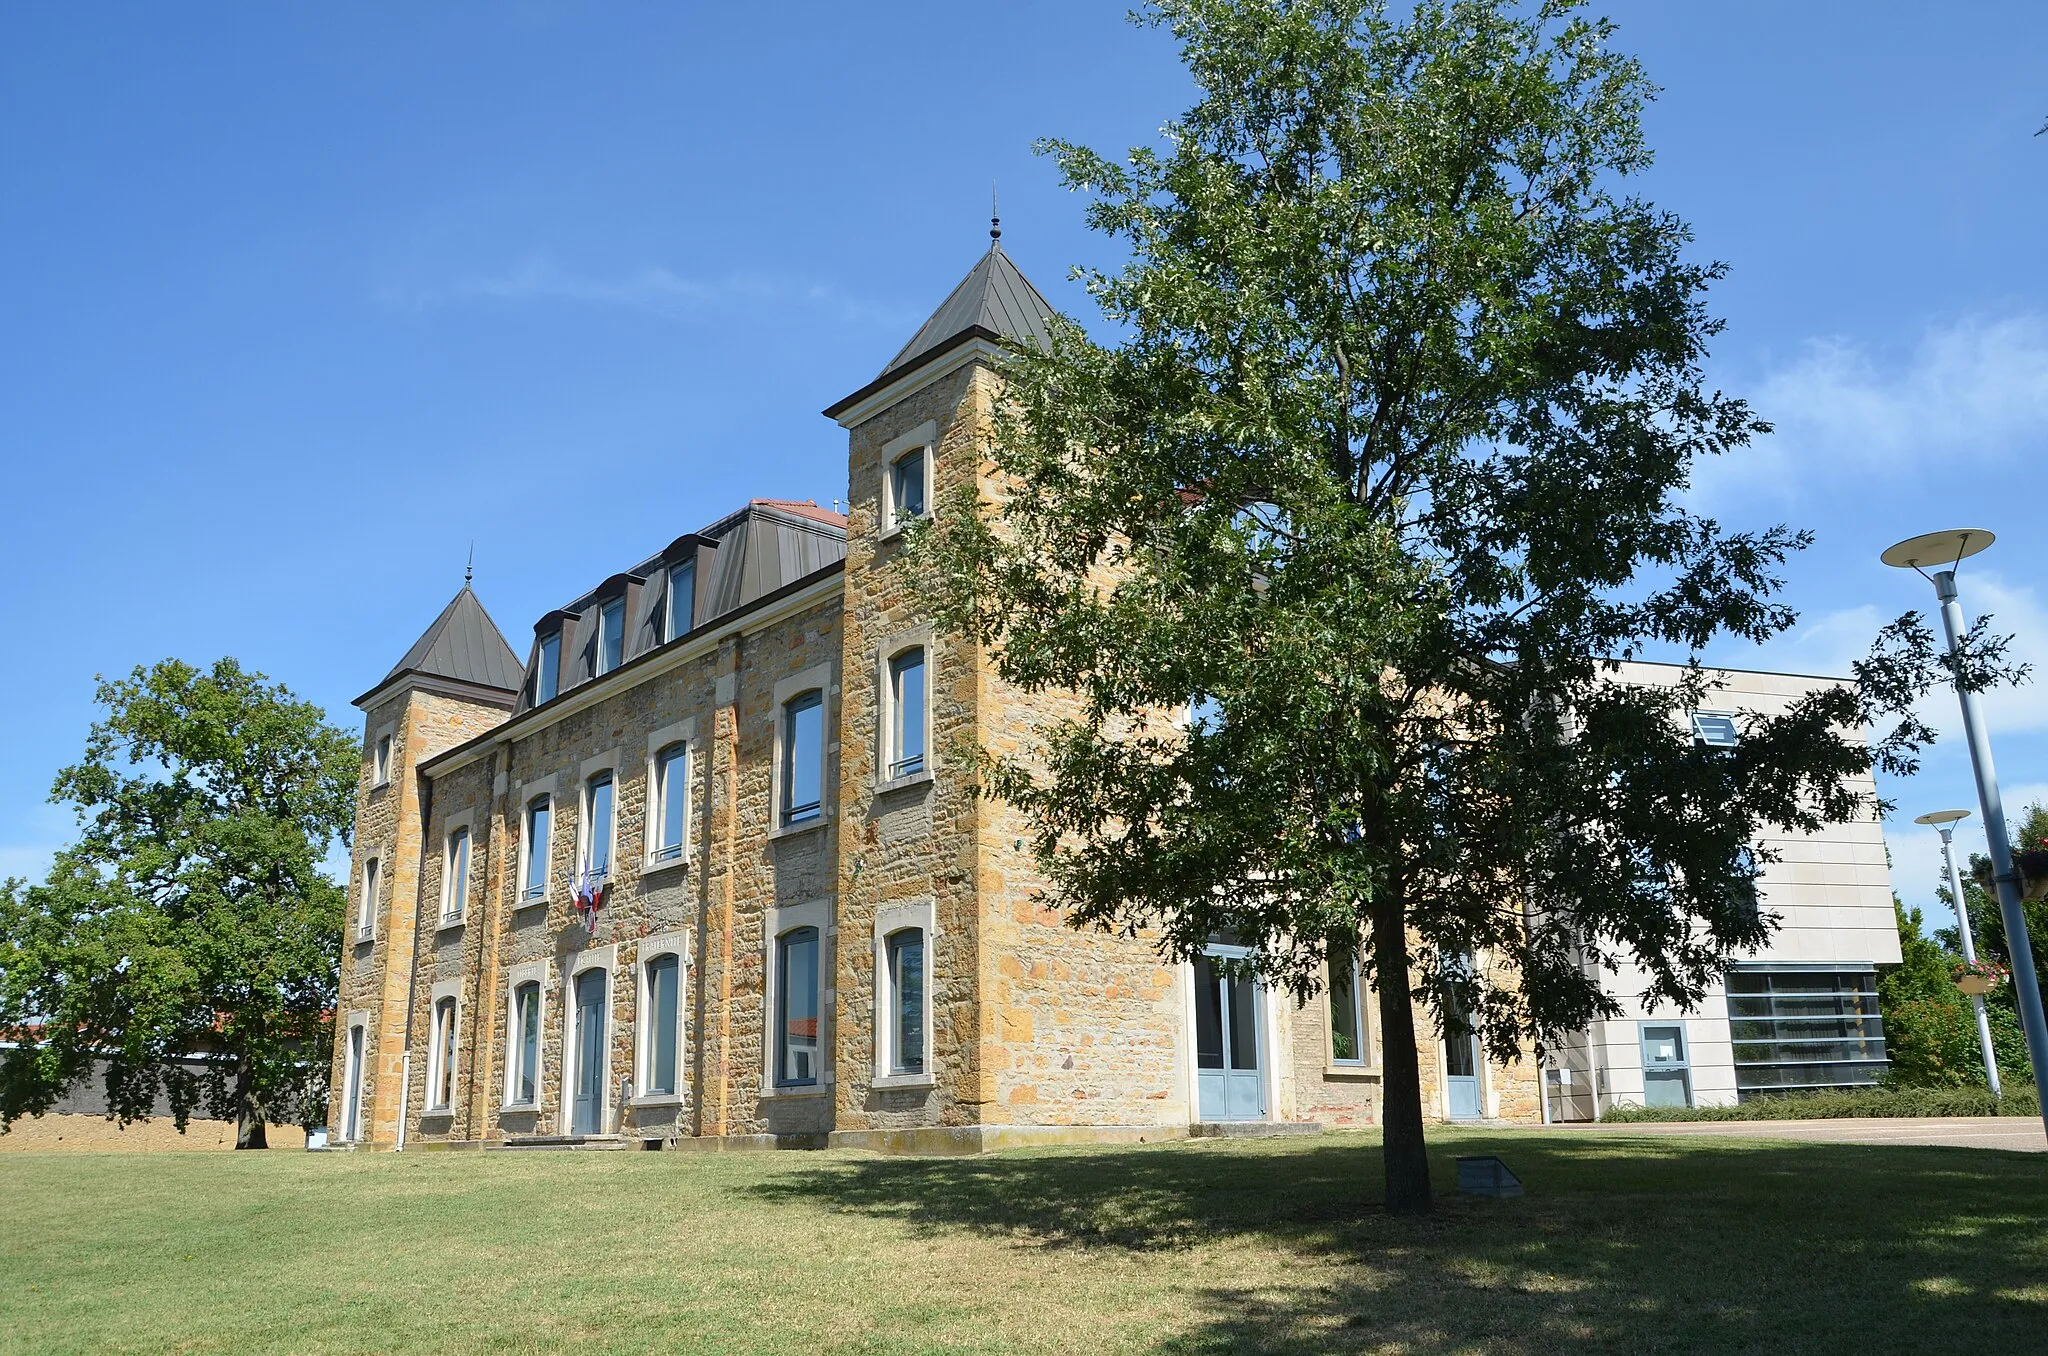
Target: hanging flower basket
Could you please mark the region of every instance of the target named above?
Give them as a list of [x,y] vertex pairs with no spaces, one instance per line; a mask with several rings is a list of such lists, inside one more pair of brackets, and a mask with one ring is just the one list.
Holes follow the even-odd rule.
[[1967,963],[1956,966],[1952,972],[1958,989],[1967,996],[1986,996],[2006,982],[2009,977],[2008,968],[1994,961],[1979,961],[1974,964]]

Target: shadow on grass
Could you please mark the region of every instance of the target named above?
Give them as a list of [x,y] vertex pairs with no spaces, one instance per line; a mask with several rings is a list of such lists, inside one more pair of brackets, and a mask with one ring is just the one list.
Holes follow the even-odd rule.
[[[2048,1160],[1986,1151],[1468,1132],[1439,1136],[1432,1153],[1440,1207],[1426,1219],[1391,1217],[1382,1210],[1380,1149],[1373,1138],[995,1155],[973,1159],[844,1161],[782,1174],[748,1189],[768,1200],[798,1200],[894,1221],[925,1236],[967,1231],[1032,1247],[1206,1258],[1177,1281],[1192,1306],[1188,1331],[1160,1336],[1160,1350],[1300,1353],[1387,1349],[1409,1352],[1702,1351],[2048,1351]],[[1451,1194],[1454,1153],[1499,1152],[1526,1181],[1527,1197],[1500,1201]]]

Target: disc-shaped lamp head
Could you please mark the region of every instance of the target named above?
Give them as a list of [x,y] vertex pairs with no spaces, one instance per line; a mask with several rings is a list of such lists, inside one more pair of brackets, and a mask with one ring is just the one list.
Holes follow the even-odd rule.
[[1926,813],[1915,818],[1914,822],[1921,825],[1942,826],[1954,823],[1968,817],[1971,812],[1965,809],[1949,809]]
[[1944,569],[1985,549],[1995,542],[1995,535],[1987,529],[1952,529],[1921,535],[1895,544],[1881,554],[1882,562],[1891,567],[1921,569]]

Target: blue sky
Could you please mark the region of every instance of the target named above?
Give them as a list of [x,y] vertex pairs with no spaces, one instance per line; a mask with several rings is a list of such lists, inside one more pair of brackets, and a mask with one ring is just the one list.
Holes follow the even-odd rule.
[[[0,9],[0,503],[0,597],[19,640],[0,676],[0,874],[40,872],[73,823],[44,796],[93,719],[92,679],[166,656],[238,656],[355,723],[349,700],[374,683],[456,590],[473,539],[479,596],[521,650],[537,614],[753,495],[829,500],[844,494],[844,435],[816,411],[871,378],[983,249],[990,181],[1001,182],[1006,247],[1059,306],[1086,315],[1069,266],[1114,261],[1029,143],[1056,134],[1113,150],[1146,140],[1190,98],[1167,39],[1122,22],[1123,4],[635,6],[529,4],[329,7],[10,6]],[[1777,423],[1777,435],[1700,475],[1693,500],[1733,526],[1787,521],[1820,534],[1792,574],[1802,628],[1763,652],[1725,647],[1719,661],[1838,674],[1888,616],[1931,601],[1924,584],[1875,563],[1890,541],[1940,526],[1984,525],[2002,541],[1964,569],[1965,604],[1994,613],[2048,682],[2048,605],[2031,509],[2048,490],[2048,290],[2042,244],[2048,209],[2047,7],[1846,3],[1671,5],[1635,0],[1606,7],[1665,92],[1647,119],[1658,160],[1641,189],[1696,225],[1700,253],[1727,261],[1713,376]],[[1908,822],[1920,809],[1975,804],[1962,745],[1951,736],[1892,795],[1895,881],[1908,902],[1932,903],[1935,839]],[[1988,702],[2010,807],[2048,794],[2048,688],[2034,684]],[[1952,736],[1952,701],[1929,707]]]

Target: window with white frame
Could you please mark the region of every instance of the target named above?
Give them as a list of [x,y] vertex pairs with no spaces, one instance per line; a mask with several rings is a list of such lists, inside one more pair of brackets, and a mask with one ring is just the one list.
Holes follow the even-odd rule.
[[623,658],[625,603],[623,598],[613,598],[601,604],[599,610],[599,625],[595,672],[600,675],[618,668]]
[[436,999],[432,1009],[431,1040],[429,1048],[427,1111],[447,1111],[452,1107],[455,1078],[457,999],[451,995]]
[[666,638],[672,640],[688,634],[694,623],[695,561],[691,558],[669,567],[667,578],[667,601]]
[[639,1089],[642,1096],[676,1096],[680,1087],[682,1040],[682,959],[676,950],[649,955],[641,965],[641,1011]]
[[887,708],[883,725],[885,736],[884,763],[885,777],[891,780],[924,772],[927,764],[927,689],[926,650],[920,645],[900,651],[888,660],[886,679]]
[[1340,935],[1332,939],[1328,953],[1330,1062],[1337,1066],[1364,1067],[1370,1063],[1369,1029],[1355,941]]
[[507,1103],[528,1106],[537,1104],[540,1073],[540,1047],[542,1024],[542,984],[537,980],[527,980],[514,985],[511,995],[508,1054]]
[[820,930],[810,925],[787,930],[775,939],[774,1084],[779,1087],[809,1087],[820,1083]]
[[523,904],[546,899],[551,836],[552,803],[550,796],[542,795],[529,800],[525,811],[522,848],[524,859],[520,897]]
[[925,931],[917,926],[896,929],[884,939],[887,1002],[886,1029],[888,1044],[887,1068],[893,1076],[923,1075],[926,1069],[926,1024],[925,1017],[927,944]]
[[919,445],[901,453],[890,462],[888,473],[887,500],[887,528],[899,527],[924,516],[928,510],[930,459],[928,449]]
[[392,744],[392,736],[384,733],[376,739],[373,750],[373,788],[389,785]]
[[534,680],[534,705],[541,705],[553,699],[559,690],[561,647],[561,633],[558,629],[541,636]]
[[362,1113],[364,1070],[367,1040],[366,1022],[353,1020],[347,1028],[341,1125],[341,1139],[345,1142],[358,1142],[363,1138]]
[[443,922],[459,921],[464,914],[469,882],[470,832],[466,826],[456,828],[447,838],[442,885],[441,918]]
[[679,742],[662,747],[654,756],[648,798],[647,856],[651,866],[683,860],[686,846],[689,762],[687,744]]
[[823,692],[815,688],[792,697],[783,704],[781,716],[780,823],[786,826],[817,820],[822,816],[824,743]]
[[612,855],[615,790],[613,775],[607,771],[591,777],[586,784],[584,800],[584,827],[581,869],[583,874],[593,881],[608,879]]
[[374,938],[376,923],[381,907],[381,860],[372,856],[365,862],[362,873],[358,915],[356,923],[356,934],[359,941]]

